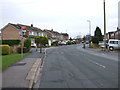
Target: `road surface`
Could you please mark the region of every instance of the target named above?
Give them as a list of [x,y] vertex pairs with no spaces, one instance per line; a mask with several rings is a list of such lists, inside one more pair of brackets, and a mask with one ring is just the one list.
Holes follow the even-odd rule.
[[97,52],[85,49],[84,49],[79,45],[72,45],[68,46],[64,46],[52,48],[47,49],[47,55],[45,59],[44,60],[43,69],[42,67],[41,75],[39,79],[40,80],[39,84],[39,88],[118,88],[118,58],[116,54],[116,56],[111,54],[111,55],[106,54],[101,52]]

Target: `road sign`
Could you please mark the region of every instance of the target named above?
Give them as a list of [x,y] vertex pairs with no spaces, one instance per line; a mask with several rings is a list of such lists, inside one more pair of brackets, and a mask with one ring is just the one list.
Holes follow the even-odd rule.
[[26,27],[22,27],[22,32],[26,32]]
[[86,35],[86,37],[91,37],[91,35]]

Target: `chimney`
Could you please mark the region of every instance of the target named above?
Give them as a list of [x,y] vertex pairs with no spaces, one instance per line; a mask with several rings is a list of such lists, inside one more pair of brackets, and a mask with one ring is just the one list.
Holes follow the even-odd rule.
[[53,31],[53,29],[50,30]]
[[31,27],[33,27],[33,24],[31,24]]

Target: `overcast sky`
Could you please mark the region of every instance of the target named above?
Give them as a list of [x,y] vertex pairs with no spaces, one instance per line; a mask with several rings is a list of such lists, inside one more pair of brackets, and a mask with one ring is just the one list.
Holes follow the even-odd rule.
[[[93,35],[97,25],[98,26],[101,28],[102,32],[104,32],[103,27],[104,27],[103,20],[103,0],[0,0],[0,22],[0,28],[4,27],[6,24],[11,23],[17,24],[18,23],[28,25],[32,24],[31,23],[36,27],[43,29],[52,29],[56,31],[70,34],[71,37],[75,37],[78,35],[85,35],[89,33],[89,23],[86,21],[89,20],[91,21],[91,29],[92,35]],[[106,8],[107,26],[107,32],[110,31],[115,31],[118,25],[118,4],[119,0],[106,0]]]

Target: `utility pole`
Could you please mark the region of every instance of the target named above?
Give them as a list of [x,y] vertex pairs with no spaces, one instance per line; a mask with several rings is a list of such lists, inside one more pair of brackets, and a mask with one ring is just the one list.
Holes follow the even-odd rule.
[[104,1],[104,43],[106,49],[106,13],[105,4],[105,0]]

